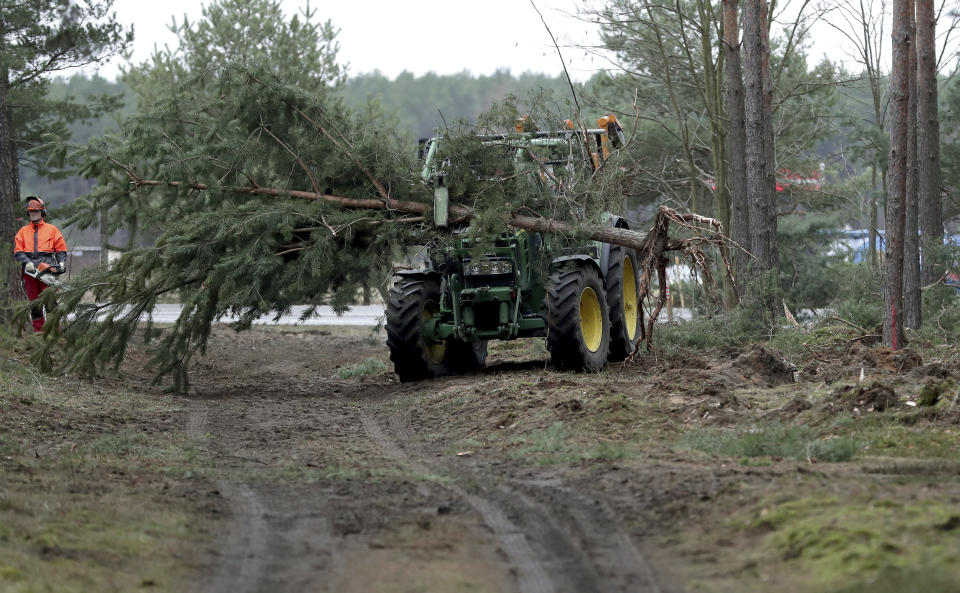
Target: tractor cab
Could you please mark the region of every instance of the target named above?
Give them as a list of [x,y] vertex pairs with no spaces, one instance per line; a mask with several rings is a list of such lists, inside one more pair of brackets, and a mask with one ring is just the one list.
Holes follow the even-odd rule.
[[[615,115],[611,114],[597,119],[598,128],[575,129],[572,120],[566,120],[564,130],[547,132],[534,129],[526,116],[519,118],[515,126],[516,133],[509,135],[503,134],[483,135],[476,138],[486,151],[499,151],[510,160],[514,171],[521,174],[525,172],[554,192],[571,171],[585,162],[595,171],[609,158],[612,149],[622,148],[625,144],[624,132]],[[434,189],[434,224],[440,228],[447,228],[449,221],[449,191],[445,177],[450,163],[441,156],[443,137],[421,138],[418,144],[418,156],[424,162],[420,178]],[[497,171],[478,171],[478,175],[493,176]]]

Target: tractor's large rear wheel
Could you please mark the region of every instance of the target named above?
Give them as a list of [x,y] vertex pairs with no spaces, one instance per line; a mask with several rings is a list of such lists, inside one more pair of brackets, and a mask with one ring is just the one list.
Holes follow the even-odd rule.
[[558,268],[552,272],[548,292],[548,313],[547,346],[551,354],[552,363],[558,368],[597,373],[605,367],[610,345],[610,327],[606,296],[603,284],[598,273],[592,266],[582,266]]
[[633,352],[634,346],[638,337],[641,323],[638,276],[638,265],[635,250],[620,246],[611,246],[608,266],[605,282],[606,295],[610,318],[611,334],[609,360],[614,361],[622,361]]
[[403,382],[429,378],[446,374],[448,369],[445,363],[447,345],[446,341],[435,341],[424,337],[424,324],[440,314],[440,282],[432,278],[401,278],[391,292],[386,314],[387,343],[395,371]]

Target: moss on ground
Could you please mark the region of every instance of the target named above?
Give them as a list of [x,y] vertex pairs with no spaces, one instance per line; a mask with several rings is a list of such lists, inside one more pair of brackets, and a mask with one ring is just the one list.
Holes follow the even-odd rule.
[[742,527],[770,532],[764,536],[757,554],[757,562],[765,564],[783,564],[793,572],[809,575],[813,585],[835,588],[840,583],[856,584],[887,573],[910,570],[925,565],[936,572],[952,575],[956,582],[960,582],[960,537],[950,537],[948,533],[960,527],[960,506],[936,499],[924,499],[907,502],[886,498],[852,501],[832,496],[811,496],[760,508]]

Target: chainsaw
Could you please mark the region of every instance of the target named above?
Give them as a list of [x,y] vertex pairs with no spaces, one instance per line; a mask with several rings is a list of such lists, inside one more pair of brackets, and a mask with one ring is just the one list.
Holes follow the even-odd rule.
[[33,272],[24,271],[25,275],[32,277],[45,284],[51,286],[57,286],[60,284],[60,280],[57,276],[64,271],[59,267],[42,262],[38,264]]

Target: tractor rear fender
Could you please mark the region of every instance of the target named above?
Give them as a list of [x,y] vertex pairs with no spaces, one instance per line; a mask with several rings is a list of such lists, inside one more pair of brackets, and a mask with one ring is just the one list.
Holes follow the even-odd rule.
[[414,270],[400,270],[393,273],[393,276],[397,277],[417,279],[424,279],[441,278],[442,274],[439,270],[433,269],[416,269]]
[[566,262],[573,261],[582,262],[586,265],[591,266],[602,276],[603,272],[600,266],[595,259],[591,258],[589,255],[581,254],[579,255],[571,255],[559,257],[552,260],[551,267],[558,267]]
[[[607,271],[609,267],[609,258],[612,245],[609,243],[602,243],[600,262],[601,277],[605,277]],[[629,225],[626,219],[612,214],[608,222],[611,227],[629,229]]]

